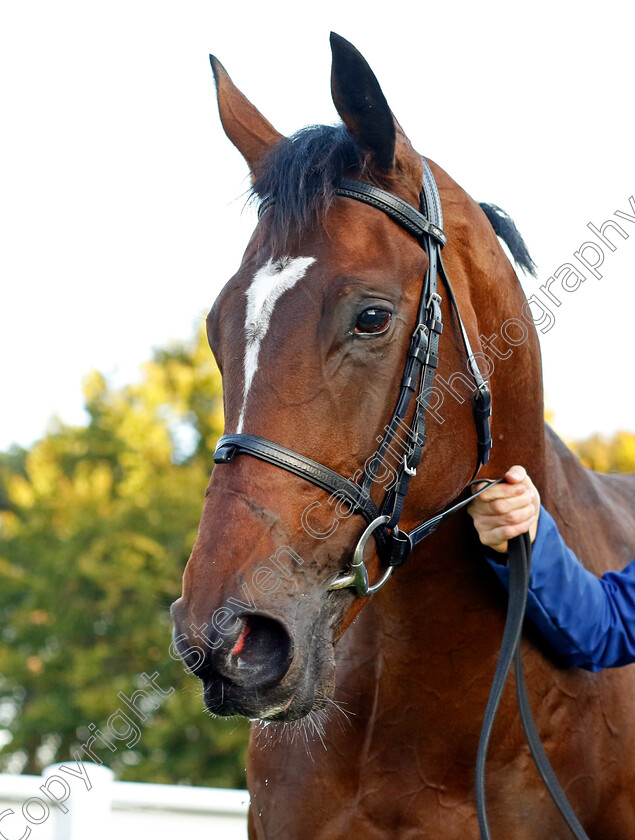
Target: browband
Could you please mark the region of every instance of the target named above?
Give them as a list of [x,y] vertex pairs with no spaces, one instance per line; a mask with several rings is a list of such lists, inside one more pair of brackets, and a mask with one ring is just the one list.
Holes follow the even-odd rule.
[[447,238],[442,229],[400,198],[377,187],[368,183],[342,179],[336,189],[337,195],[360,200],[382,211],[417,238],[428,235],[435,239],[442,248],[446,244]]
[[[433,237],[442,248],[446,243],[447,238],[443,230],[402,199],[380,188],[365,182],[356,181],[348,179],[341,179],[335,190],[337,195],[361,201],[380,210],[391,218],[416,238],[420,238],[425,235]],[[273,196],[266,196],[259,205],[257,218],[261,218],[265,211],[275,204]]]

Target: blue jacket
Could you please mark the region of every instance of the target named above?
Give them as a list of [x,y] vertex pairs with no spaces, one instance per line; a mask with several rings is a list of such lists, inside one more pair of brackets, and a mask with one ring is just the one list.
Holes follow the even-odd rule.
[[[608,571],[599,579],[585,569],[565,543],[549,513],[541,507],[536,539],[533,545],[530,584],[527,605],[527,615],[555,651],[571,665],[594,671],[620,666],[635,662],[635,559],[621,572]],[[504,556],[488,550],[485,558],[506,588],[508,581],[508,569],[499,562]]]

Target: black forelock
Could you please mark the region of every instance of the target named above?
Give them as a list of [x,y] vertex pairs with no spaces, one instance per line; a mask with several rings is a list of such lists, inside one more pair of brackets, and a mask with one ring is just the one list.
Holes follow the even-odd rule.
[[290,236],[300,236],[324,217],[336,195],[335,188],[338,181],[346,177],[354,177],[364,172],[364,156],[343,123],[335,126],[321,125],[309,126],[276,144],[260,164],[259,176],[252,186],[251,196],[257,199],[272,198],[274,203],[266,212],[270,218],[270,231],[279,248],[284,248]]

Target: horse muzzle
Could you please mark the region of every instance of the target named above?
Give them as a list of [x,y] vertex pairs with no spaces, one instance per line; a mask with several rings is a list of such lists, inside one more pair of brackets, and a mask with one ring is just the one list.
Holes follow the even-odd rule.
[[198,626],[190,624],[186,633],[181,598],[173,606],[172,612],[175,622],[173,647],[186,665],[187,670],[200,678],[204,686],[203,696],[206,708],[214,714],[226,716],[235,715],[271,720],[289,720],[307,714],[314,705],[316,694],[325,691],[324,676],[334,668],[332,644],[326,644],[327,651],[305,644],[299,646],[303,652],[296,656],[292,630],[278,617],[262,613],[243,613],[237,616],[230,632],[223,634],[205,624]]

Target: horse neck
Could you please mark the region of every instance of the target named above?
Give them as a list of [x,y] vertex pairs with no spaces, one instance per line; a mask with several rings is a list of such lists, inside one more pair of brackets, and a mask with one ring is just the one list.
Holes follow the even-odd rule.
[[[444,190],[452,193],[455,201],[443,200],[453,209],[446,226],[449,244],[444,255],[450,279],[475,352],[484,355],[476,356],[483,371],[488,361],[494,369],[488,376],[492,397],[491,429],[493,444],[489,465],[479,473],[487,477],[499,477],[513,464],[524,464],[539,489],[544,482],[545,460],[544,407],[540,349],[536,330],[528,320],[527,301],[514,270],[506,256],[489,222],[478,205],[443,173],[452,187]],[[465,356],[455,319],[451,319],[454,341],[449,350],[455,370],[467,371]],[[466,422],[466,413],[453,419],[459,425]],[[450,248],[453,241],[465,243],[460,250]],[[468,470],[471,462],[469,453],[466,458]]]
[[[541,490],[545,481],[545,445],[543,388],[540,349],[535,328],[522,318],[522,309],[526,299],[510,265],[507,272],[512,275],[503,287],[504,291],[492,289],[491,294],[495,304],[479,318],[480,336],[485,336],[484,344],[491,348],[491,337],[495,336],[495,343],[504,359],[494,357],[492,349],[487,352],[495,366],[490,382],[492,397],[491,429],[493,444],[490,461],[484,473],[488,477],[501,477],[513,463],[525,466],[537,487]],[[521,341],[523,326],[526,331],[524,342],[515,344],[505,340],[505,334],[515,341]]]
[[[404,703],[417,685],[429,702],[431,714],[442,713],[443,697],[456,694],[463,683],[469,696],[477,662],[494,660],[502,633],[504,596],[485,564],[471,520],[464,511],[442,525],[436,533],[421,544],[364,611],[346,646],[380,663],[389,663],[390,673],[379,667],[380,683],[390,682],[386,703],[395,705],[395,692],[404,692]],[[520,329],[509,322],[510,317],[521,321],[525,295],[491,228],[480,230],[475,224],[477,241],[484,241],[490,256],[479,263],[484,247],[468,249],[462,259],[450,253],[446,263],[474,351],[487,352],[495,367],[490,379],[493,407],[492,426],[493,448],[489,465],[478,474],[487,477],[501,477],[512,464],[524,464],[540,490],[545,478],[545,444],[540,353],[536,332],[525,320],[526,338],[519,344]],[[471,476],[476,453],[470,404],[446,401],[449,410],[442,427],[430,433],[428,458],[442,466],[434,478],[453,472],[458,451],[463,462],[463,482],[455,490],[455,495]],[[465,352],[455,322],[444,334],[453,370],[465,370]],[[414,491],[412,502],[426,507],[426,479]],[[466,700],[466,713],[482,714],[483,703]],[[505,333],[518,343],[505,341]],[[383,692],[379,690],[379,709]]]

